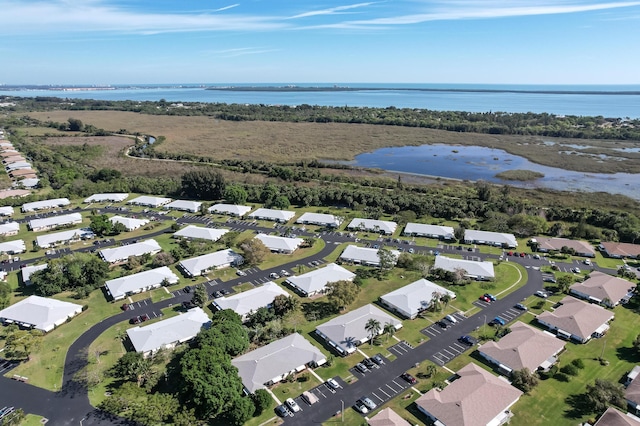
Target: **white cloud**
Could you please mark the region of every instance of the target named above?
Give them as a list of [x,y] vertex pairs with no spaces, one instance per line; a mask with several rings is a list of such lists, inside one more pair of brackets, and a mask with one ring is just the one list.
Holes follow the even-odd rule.
[[240,4],[238,3],[236,4],[229,5],[218,9],[216,9],[212,12],[218,12],[227,10],[240,6]]
[[358,8],[369,6],[376,3],[370,2],[366,3],[361,3],[341,6],[319,10],[310,11],[295,15],[290,17],[290,19],[294,19],[303,18],[322,15],[328,15],[339,14],[345,11]]

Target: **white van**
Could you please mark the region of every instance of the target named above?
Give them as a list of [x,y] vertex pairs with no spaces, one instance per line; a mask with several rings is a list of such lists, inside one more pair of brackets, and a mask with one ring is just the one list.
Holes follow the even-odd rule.
[[453,324],[457,323],[457,319],[454,316],[450,315],[446,315],[445,318],[447,320]]
[[304,391],[306,392],[303,392],[302,397],[309,405],[312,405],[319,401],[318,397],[314,394],[308,391]]

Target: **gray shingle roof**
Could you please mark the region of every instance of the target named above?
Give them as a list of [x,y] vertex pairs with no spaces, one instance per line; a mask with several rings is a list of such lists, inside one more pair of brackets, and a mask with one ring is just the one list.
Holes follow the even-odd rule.
[[613,313],[597,305],[588,303],[570,296],[566,296],[560,303],[563,304],[552,312],[547,311],[543,312],[537,316],[538,320],[551,325],[559,329],[584,339],[588,339],[597,329],[608,322],[614,317]]
[[355,274],[348,270],[334,263],[330,263],[323,267],[298,276],[292,276],[287,280],[292,286],[301,290],[307,294],[311,294],[323,291],[327,283],[345,280],[351,281],[355,278]]
[[433,293],[437,292],[443,295],[448,294],[453,298],[457,297],[454,292],[425,279],[421,279],[382,296],[381,299],[388,305],[396,308],[412,317],[424,310],[430,305],[433,298]]
[[165,278],[173,285],[178,282],[179,278],[172,272],[170,268],[166,266],[106,281],[105,285],[112,297],[116,300],[124,297],[129,293],[135,293],[147,288],[159,286]]
[[131,256],[141,256],[147,253],[153,253],[161,251],[161,248],[157,242],[153,239],[149,239],[144,241],[119,247],[101,250],[100,254],[104,260],[110,263],[127,260]]
[[251,207],[242,205],[226,204],[216,204],[208,208],[208,211],[211,213],[230,214],[238,216],[243,216],[251,211]]
[[187,259],[183,259],[180,263],[181,268],[182,268],[192,276],[197,276],[211,269],[220,267],[242,261],[242,256],[229,249],[227,249]]
[[242,317],[249,313],[262,307],[266,307],[272,303],[276,296],[281,295],[289,296],[289,294],[274,282],[270,281],[261,286],[241,293],[215,299],[213,303],[220,310],[228,309],[232,310]]
[[386,234],[393,234],[397,227],[397,223],[389,221],[376,220],[372,219],[356,218],[351,221],[347,227],[349,229],[357,229],[361,228],[365,230],[377,232],[383,232]]
[[470,260],[449,258],[445,256],[440,255],[435,258],[434,268],[438,268],[452,272],[458,269],[462,269],[467,272],[467,276],[474,277],[494,278],[495,276],[494,267],[492,262],[484,261],[479,262]]
[[229,231],[228,229],[212,228],[202,227],[200,226],[190,225],[181,229],[173,234],[174,237],[181,237],[195,239],[201,239],[213,241],[216,241]]
[[80,305],[49,298],[37,296],[30,296],[0,311],[0,318],[34,326],[34,328],[47,332],[52,330],[55,326],[63,324],[69,318],[79,314],[82,310],[82,306]]

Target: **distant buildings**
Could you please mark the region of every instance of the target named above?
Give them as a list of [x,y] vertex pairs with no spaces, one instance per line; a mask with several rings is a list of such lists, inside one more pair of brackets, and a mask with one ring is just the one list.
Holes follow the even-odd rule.
[[463,259],[450,258],[442,255],[440,255],[435,258],[434,268],[438,268],[446,271],[453,272],[457,270],[461,270],[465,271],[464,277],[481,281],[492,280],[495,278],[495,273],[493,263],[486,261],[474,261]]
[[464,237],[464,242],[468,244],[476,244],[489,245],[507,248],[513,248],[517,247],[517,240],[513,234],[486,231],[474,230],[465,230]]
[[372,219],[359,218],[355,218],[347,225],[347,229],[354,231],[366,231],[389,235],[393,234],[397,227],[397,223],[389,221],[376,220]]
[[141,256],[145,254],[150,254],[152,255],[158,253],[162,250],[158,243],[153,239],[149,239],[144,241],[114,248],[104,249],[99,252],[100,255],[103,260],[110,263],[126,262],[131,256]]
[[292,219],[295,215],[295,212],[291,211],[269,209],[263,208],[259,208],[253,212],[248,215],[249,218],[272,221],[280,223],[285,223]]
[[437,295],[441,296],[448,295],[452,300],[456,298],[456,294],[449,290],[425,279],[421,279],[384,295],[380,297],[380,301],[385,307],[403,317],[410,319],[416,318],[419,313],[427,309],[431,306],[434,297]]
[[183,211],[194,213],[199,212],[202,205],[202,202],[182,200],[176,200],[169,203],[164,206],[167,209]]
[[304,274],[297,276],[292,276],[287,279],[286,283],[302,296],[306,297],[325,292],[327,283],[346,280],[351,281],[355,278],[355,274],[344,268],[332,262],[321,268],[313,270]]
[[585,281],[573,284],[570,288],[570,293],[580,298],[612,308],[625,299],[630,299],[636,285],[629,281],[621,278],[612,276],[598,271],[593,271]]
[[208,272],[214,270],[241,264],[243,261],[243,257],[230,249],[225,249],[213,253],[209,253],[195,257],[181,260],[178,265],[183,272],[189,277],[194,277],[206,274]]
[[94,194],[84,200],[84,203],[90,203],[117,202],[121,202],[127,199],[129,195],[128,193],[104,193],[100,194]]
[[330,214],[326,214],[305,212],[296,221],[296,223],[301,224],[307,224],[327,227],[334,228],[338,228],[342,222],[342,219],[334,215]]
[[[353,245],[348,245],[340,256],[340,259],[346,262],[356,264],[360,264],[368,266],[379,266],[380,264],[379,250],[372,248],[366,248]],[[390,250],[391,253],[396,261],[400,253],[398,250]]]
[[108,294],[115,300],[119,300],[123,299],[127,296],[160,287],[165,280],[170,284],[176,284],[180,279],[166,266],[106,281],[105,286]]
[[223,214],[233,216],[240,217],[245,215],[253,209],[249,206],[229,204],[216,204],[208,208],[208,212],[211,213]]
[[405,228],[403,234],[407,236],[412,236],[423,237],[447,240],[454,239],[454,231],[453,227],[447,226],[436,225],[432,225],[417,223],[407,223]]
[[213,300],[213,305],[217,310],[231,309],[241,317],[243,322],[247,321],[249,314],[262,307],[270,307],[276,296],[281,295],[289,297],[289,294],[274,282],[269,281],[263,285],[244,292],[225,297],[217,298]]
[[23,204],[21,208],[22,212],[30,212],[38,210],[52,209],[61,207],[69,205],[70,203],[69,199],[65,198],[60,198],[56,199],[33,202]]
[[255,239],[259,240],[271,251],[277,253],[286,254],[290,254],[300,247],[300,245],[305,241],[301,238],[291,238],[271,235],[263,234],[257,234]]
[[141,196],[131,200],[127,202],[127,204],[143,206],[154,208],[160,207],[171,202],[172,200],[168,198],[148,196]]
[[576,255],[591,258],[595,257],[595,250],[588,242],[584,241],[561,238],[537,237],[531,241],[537,242],[537,251],[542,252],[561,251],[565,248],[574,250]]
[[83,309],[81,305],[75,304],[54,299],[37,296],[30,296],[0,311],[0,322],[7,323],[14,323],[27,328],[34,328],[44,332],[48,332],[63,324],[69,319],[81,313]]

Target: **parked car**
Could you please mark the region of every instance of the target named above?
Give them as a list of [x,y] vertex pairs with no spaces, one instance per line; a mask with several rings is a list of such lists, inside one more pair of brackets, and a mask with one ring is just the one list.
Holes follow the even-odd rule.
[[531,257],[533,257],[533,259],[539,259],[541,258],[539,254],[535,254]]
[[139,317],[142,323],[143,322],[149,320],[150,318],[147,314],[143,314],[143,315]]
[[191,301],[183,301],[182,304],[183,308],[186,309],[191,309],[197,306]]
[[282,270],[281,272],[280,270],[280,275],[283,276],[287,277],[291,275],[290,274],[288,271],[284,270]]
[[126,303],[122,305],[121,308],[124,311],[126,311],[130,309],[130,305],[127,303]]
[[370,358],[366,358],[361,362],[369,369],[370,369],[374,368],[375,364]]
[[326,385],[330,388],[335,390],[339,388],[340,388],[340,386],[338,382],[335,379],[331,378],[326,381]]
[[281,277],[276,273],[271,273],[269,276],[269,278],[273,279],[277,279]]
[[236,273],[239,276],[246,276],[246,273],[245,272],[241,270],[237,270]]
[[183,290],[184,290],[185,293],[190,293],[192,289],[191,286],[185,286]]
[[412,384],[412,385],[417,383],[417,380],[411,375],[410,374],[405,372],[406,373],[401,374],[401,376],[399,376],[409,383]]
[[489,299],[489,300],[493,302],[497,300],[497,299],[494,295],[487,293],[485,293],[484,296],[485,297]]
[[224,294],[220,291],[215,291],[213,294],[213,298],[219,298],[223,296]]
[[376,355],[371,358],[373,362],[377,364],[378,365],[384,365],[385,363],[383,359],[380,355]]
[[489,303],[491,302],[491,299],[483,295],[479,297],[479,300]]
[[523,311],[527,311],[528,309],[525,305],[521,303],[518,303],[514,305],[515,308]]
[[546,292],[539,290],[535,292],[535,295],[542,298],[547,298],[548,296],[548,294]]
[[494,325],[498,325],[503,326],[506,324],[506,321],[500,317],[498,316],[492,320],[492,324]]
[[458,322],[456,318],[452,315],[447,315],[443,318],[445,319],[453,324],[457,323]]
[[356,369],[362,373],[365,373],[369,371],[367,367],[365,365],[361,363],[357,363],[355,366]]
[[576,267],[572,268],[571,267],[571,272],[578,274],[581,272],[580,268]]
[[131,318],[129,322],[131,323],[129,324],[138,324],[142,322],[140,315],[135,317]]
[[409,254],[414,254],[415,250],[413,248],[409,248],[408,251]]
[[591,263],[590,259],[585,259],[584,258],[583,263],[586,265],[590,266],[591,264]]
[[355,410],[363,414],[365,414],[369,412],[368,408],[366,407],[362,401],[358,400],[357,400],[354,405]]
[[295,413],[299,412],[301,409],[297,403],[292,398],[288,398],[285,402],[292,412]]
[[291,411],[288,408],[285,404],[281,404],[283,405],[278,405],[275,409],[276,414],[281,417],[288,417],[292,415]]
[[449,326],[448,325],[445,321],[441,320],[440,320],[436,322],[437,325],[444,329],[445,329]]
[[362,403],[370,410],[374,410],[377,406],[372,400],[367,397],[362,397],[364,398],[361,398]]
[[521,259],[522,257],[523,259],[526,255],[526,253],[522,252],[520,254]]
[[474,338],[468,335],[463,335],[457,340],[460,342],[469,346],[472,346],[476,344],[477,342],[478,341]]

